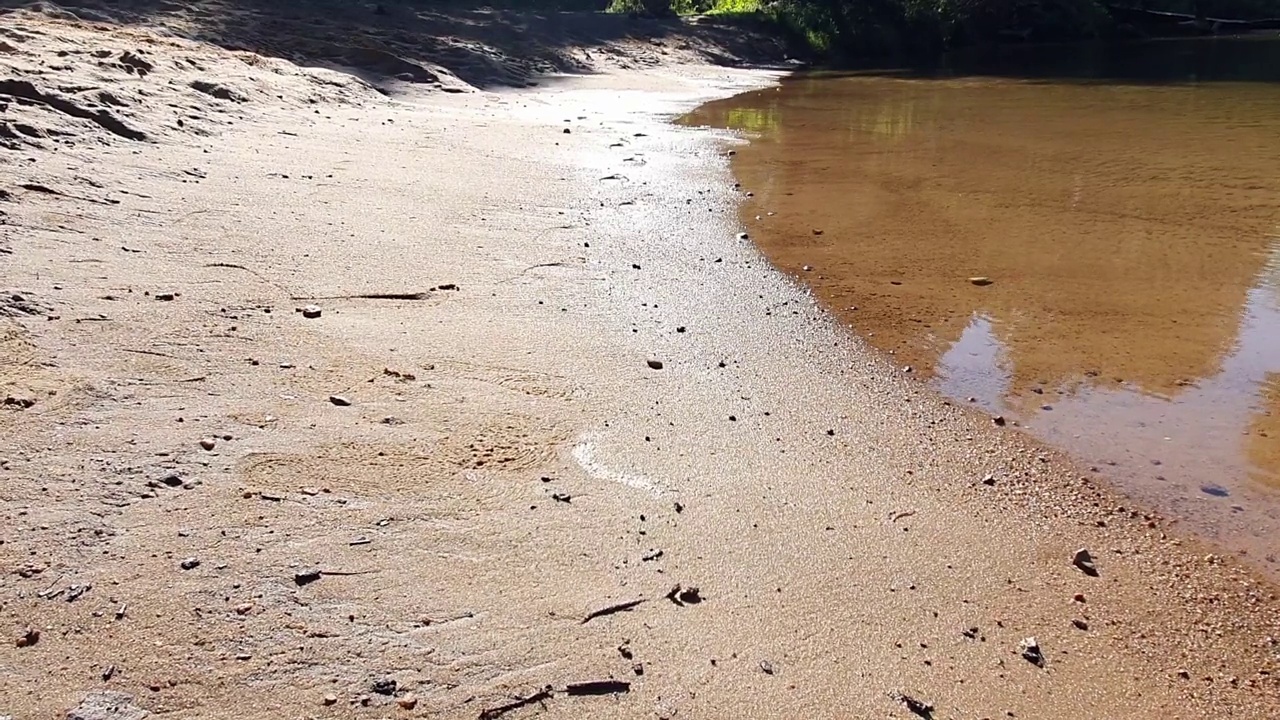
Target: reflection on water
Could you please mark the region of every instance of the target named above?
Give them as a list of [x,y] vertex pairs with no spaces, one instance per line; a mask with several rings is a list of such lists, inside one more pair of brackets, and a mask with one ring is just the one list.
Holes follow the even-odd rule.
[[[1052,62],[1037,64],[1026,48],[1015,67],[986,65],[988,76],[962,75],[951,66],[946,77],[810,76],[701,108],[687,121],[743,130],[754,138],[733,165],[749,197],[742,212],[764,250],[779,266],[804,278],[829,307],[877,346],[913,366],[948,395],[1002,413],[1122,482],[1130,490],[1243,548],[1280,553],[1280,382],[1280,88],[1265,74],[1280,66],[1280,40],[1159,42],[1081,56],[1089,62],[1064,69],[1062,49],[1051,49]],[[1206,77],[1237,77],[1263,67],[1255,82],[1204,82]],[[995,281],[982,287],[968,280],[978,275]]]

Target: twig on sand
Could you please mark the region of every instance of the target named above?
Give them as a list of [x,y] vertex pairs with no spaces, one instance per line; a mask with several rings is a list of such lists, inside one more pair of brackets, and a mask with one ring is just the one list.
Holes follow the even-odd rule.
[[155,351],[138,349],[130,349],[126,348],[121,350],[125,352],[136,354],[150,355],[172,359],[180,359],[175,356]]
[[325,296],[291,296],[290,300],[297,301],[336,300],[364,299],[381,300],[421,300],[429,298],[429,292],[413,292],[411,293],[365,293],[345,295]]
[[542,690],[526,697],[520,698],[506,704],[483,710],[479,715],[479,720],[494,720],[511,711],[533,704],[542,702],[551,699],[553,695],[551,687],[548,686]]
[[569,696],[599,695],[629,692],[630,686],[628,682],[609,679],[605,680],[581,682],[568,684],[565,691]]
[[[609,679],[603,680],[589,681],[567,684],[562,692],[569,696],[590,696],[626,693],[630,691],[630,683],[623,681]],[[511,711],[536,703],[544,702],[553,698],[555,692],[552,687],[548,685],[538,692],[503,705],[483,710],[479,716],[479,720],[494,720]]]
[[266,284],[272,285],[282,290],[286,290],[282,285],[265,277],[260,273],[242,265],[232,263],[220,262],[208,263],[203,267],[212,268],[217,268],[238,269],[250,273]]
[[580,623],[585,624],[594,619],[620,612],[629,611],[646,601],[642,598],[640,599],[614,604],[594,611],[587,615]]

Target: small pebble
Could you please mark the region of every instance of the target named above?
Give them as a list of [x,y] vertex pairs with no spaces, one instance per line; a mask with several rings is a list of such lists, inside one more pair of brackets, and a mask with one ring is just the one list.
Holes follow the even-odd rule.
[[322,309],[318,306],[314,305],[309,305],[302,308],[301,313],[304,318],[313,319],[321,317],[322,313]]
[[199,566],[201,562],[198,558],[192,557],[188,557],[180,562],[180,567],[184,570],[190,570]]
[[333,405],[343,407],[350,406],[352,403],[350,399],[341,395],[329,395],[329,400]]

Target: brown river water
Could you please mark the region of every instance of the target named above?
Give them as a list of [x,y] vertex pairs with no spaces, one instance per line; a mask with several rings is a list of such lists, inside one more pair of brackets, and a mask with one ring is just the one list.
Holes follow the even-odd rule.
[[1140,501],[1184,522],[1274,574],[1280,573],[1280,39],[1154,41],[1120,48],[1042,48],[920,72],[825,73],[796,76],[773,88],[707,104],[682,121],[740,131],[751,142],[737,150],[732,165],[744,193],[743,220],[752,238],[778,267],[804,281],[837,317],[943,394],[998,414],[1063,450]]

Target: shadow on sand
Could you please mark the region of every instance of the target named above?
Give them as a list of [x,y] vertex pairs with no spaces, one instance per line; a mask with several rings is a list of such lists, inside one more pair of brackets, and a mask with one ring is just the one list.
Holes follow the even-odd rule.
[[69,0],[59,3],[0,0],[0,13],[23,8],[69,19],[160,28],[177,36],[285,59],[300,65],[347,68],[376,85],[387,80],[432,84],[451,89],[528,86],[541,74],[590,72],[602,54],[619,67],[655,65],[670,48],[694,51],[713,63],[741,65],[781,62],[787,55],[781,43],[760,32],[750,32],[750,20],[740,18],[719,20],[646,19],[592,12],[524,12],[470,8],[420,0],[369,2],[335,0]]

